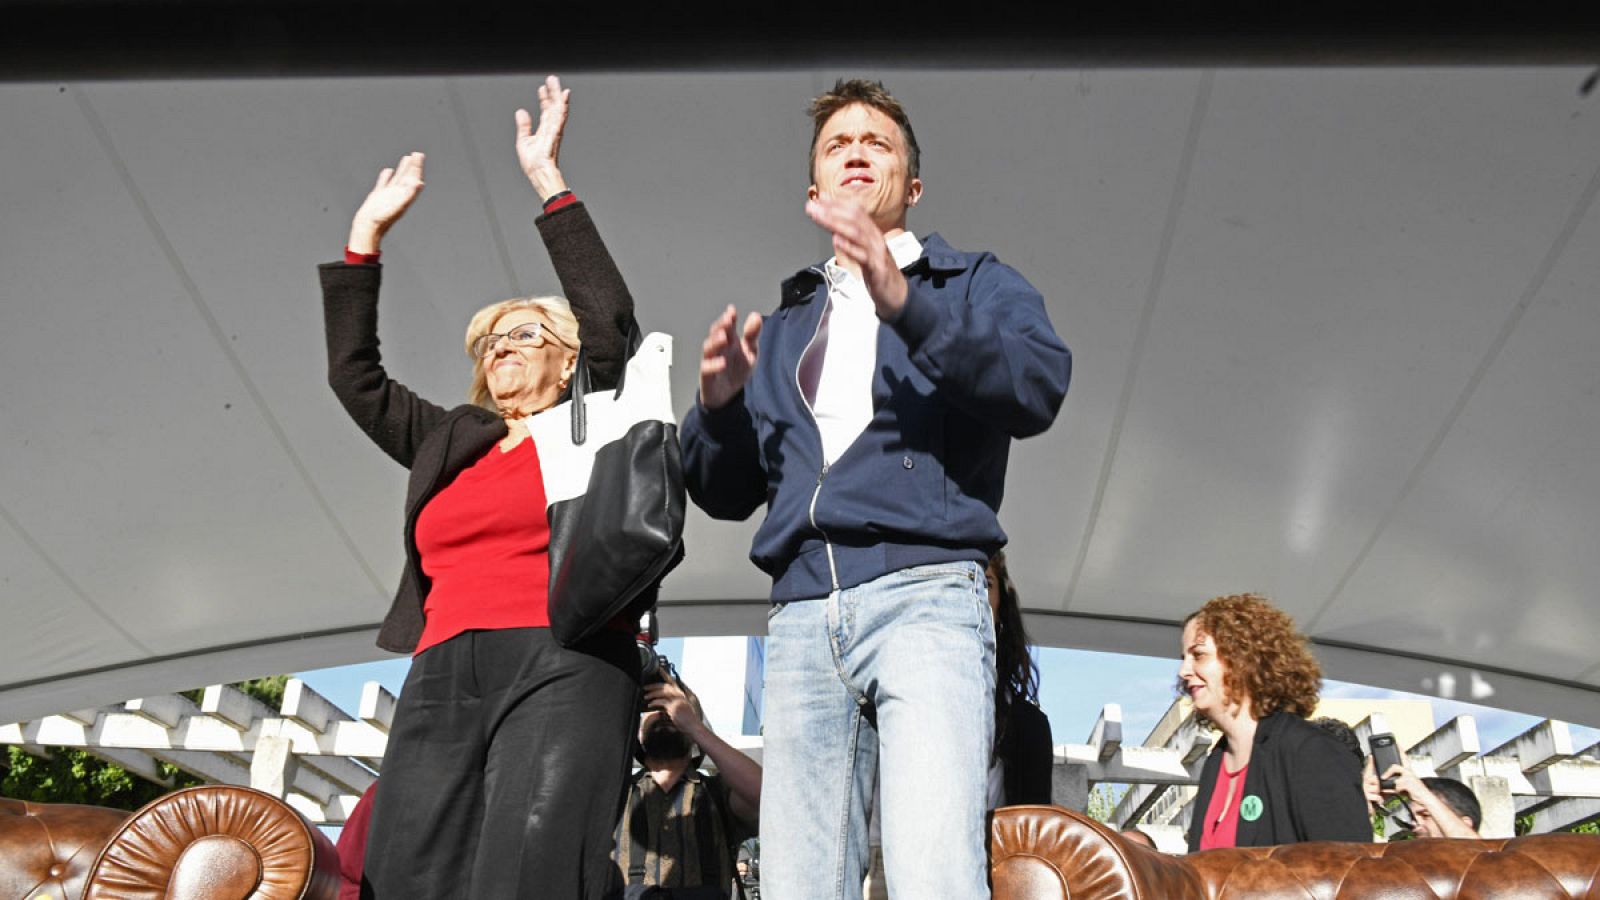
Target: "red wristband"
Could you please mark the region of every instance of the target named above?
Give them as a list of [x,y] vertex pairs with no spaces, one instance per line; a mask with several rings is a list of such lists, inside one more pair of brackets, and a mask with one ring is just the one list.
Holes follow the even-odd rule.
[[344,253],[344,260],[346,264],[355,265],[370,265],[379,263],[381,255],[381,251],[368,254],[359,253],[346,247]]
[[563,191],[553,196],[544,202],[543,211],[546,215],[577,202],[574,194],[569,190]]

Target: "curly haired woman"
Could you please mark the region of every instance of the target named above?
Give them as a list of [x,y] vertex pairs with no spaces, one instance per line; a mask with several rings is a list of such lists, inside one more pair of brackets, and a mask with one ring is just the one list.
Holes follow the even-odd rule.
[[1318,840],[1371,841],[1372,833],[1363,791],[1361,763],[1332,735],[1307,721],[1317,705],[1321,675],[1304,636],[1297,631],[1290,617],[1259,596],[1248,594],[1214,598],[1184,620],[1178,688],[1192,699],[1195,711],[1223,733],[1203,768],[1188,835],[1190,851],[1239,846],[1262,846]]

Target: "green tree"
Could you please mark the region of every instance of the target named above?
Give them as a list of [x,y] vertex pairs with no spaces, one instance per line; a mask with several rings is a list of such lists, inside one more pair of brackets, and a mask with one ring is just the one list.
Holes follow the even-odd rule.
[[154,783],[78,748],[48,748],[49,758],[34,756],[14,745],[7,748],[7,768],[0,780],[0,795],[37,802],[84,804],[130,810],[136,809],[174,789],[205,783],[201,780],[165,762],[156,761],[157,770],[170,782],[165,784]]
[[1099,822],[1108,823],[1122,795],[1127,789],[1126,785],[1119,786],[1108,783],[1096,784],[1089,792],[1084,813]]
[[[34,802],[75,803],[134,810],[172,790],[205,783],[205,781],[159,759],[154,765],[166,783],[151,782],[80,748],[47,747],[44,756],[34,756],[15,746],[9,746],[3,762],[5,771],[0,772],[0,795]],[[289,675],[279,675],[240,682],[234,686],[276,710],[280,707]],[[183,692],[194,702],[199,703],[202,690]]]
[[[1531,813],[1515,817],[1514,834],[1519,837],[1531,833],[1534,821],[1534,817]],[[1592,820],[1564,829],[1566,833],[1586,834],[1593,835],[1600,834],[1600,821]]]

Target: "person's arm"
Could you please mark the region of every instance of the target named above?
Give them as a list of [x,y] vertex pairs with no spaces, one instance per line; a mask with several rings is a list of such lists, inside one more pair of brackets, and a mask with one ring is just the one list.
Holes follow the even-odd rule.
[[940,303],[914,283],[909,285],[905,305],[892,326],[908,346],[911,361],[967,414],[1000,428],[1013,437],[1022,438],[1043,432],[1052,424],[1068,389],[1072,369],[1070,351],[1056,334],[1046,312],[1042,296],[1018,273],[986,253],[974,264],[967,303]]
[[681,685],[669,677],[666,681],[646,686],[643,692],[646,707],[660,709],[671,718],[678,730],[697,744],[716,767],[729,791],[731,812],[748,826],[755,827],[759,821],[762,774],[761,765],[717,736],[698,714]]
[[818,198],[807,203],[807,214],[832,234],[835,253],[859,265],[879,317],[906,342],[912,363],[964,412],[1019,438],[1041,433],[1052,424],[1067,391],[1071,373],[1071,354],[1049,322],[1041,295],[1018,273],[986,253],[974,264],[967,303],[939,303],[906,279],[895,264],[883,235],[858,205]]
[[758,763],[724,741],[708,728],[703,728],[701,732],[691,736],[716,766],[729,790],[731,812],[753,830],[759,823],[762,770]]
[[717,519],[744,520],[767,500],[767,480],[760,453],[754,420],[746,404],[746,387],[758,359],[762,318],[751,312],[739,327],[737,310],[731,304],[711,325],[703,345],[700,366],[700,390],[694,405],[684,417],[679,432],[685,483],[689,497],[709,515]]
[[[422,440],[445,415],[444,409],[423,399],[388,375],[382,364],[377,329],[378,303],[381,269],[376,263],[356,264],[337,262],[320,265],[319,273],[323,290],[329,385],[353,420],[376,444],[398,462],[409,469]],[[423,189],[423,153],[404,156],[394,168],[384,168],[354,217],[345,253],[376,259],[383,236],[403,215]]]
[[527,109],[516,111],[516,148],[520,165],[543,203],[543,211],[536,223],[560,283],[580,325],[580,338],[596,390],[615,386],[627,361],[627,338],[634,325],[634,301],[623,278],[584,205],[573,198],[559,167],[559,151],[569,108],[570,90],[562,88],[559,79],[551,75],[539,89],[540,111],[537,130]]
[[1328,840],[1354,842],[1372,842],[1373,836],[1372,825],[1363,786],[1361,764],[1349,749],[1330,735],[1319,731],[1300,741],[1297,748],[1284,748],[1288,782],[1292,792],[1292,811],[1297,832],[1304,841]]
[[1480,839],[1479,833],[1448,805],[1441,800],[1412,770],[1402,764],[1391,766],[1382,777],[1394,780],[1392,792],[1404,795],[1413,807],[1420,806],[1431,816],[1445,837],[1449,838]]

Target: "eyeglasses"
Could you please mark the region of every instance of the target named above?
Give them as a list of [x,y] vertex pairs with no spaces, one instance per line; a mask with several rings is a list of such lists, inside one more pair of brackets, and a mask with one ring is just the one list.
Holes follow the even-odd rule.
[[476,338],[471,346],[473,356],[481,359],[491,355],[502,338],[508,339],[514,347],[539,347],[551,340],[570,349],[576,349],[556,335],[541,322],[535,322],[529,325],[519,326],[507,333],[487,333]]

